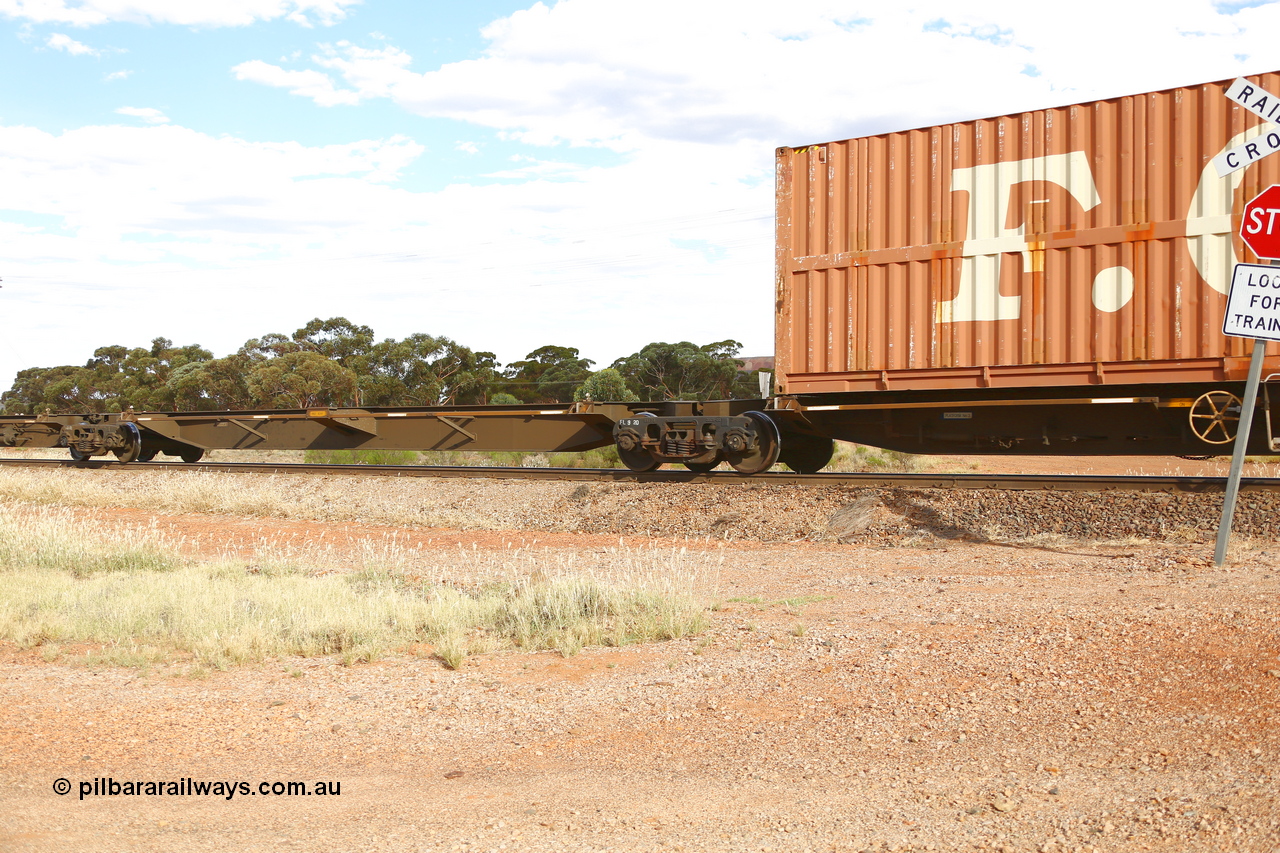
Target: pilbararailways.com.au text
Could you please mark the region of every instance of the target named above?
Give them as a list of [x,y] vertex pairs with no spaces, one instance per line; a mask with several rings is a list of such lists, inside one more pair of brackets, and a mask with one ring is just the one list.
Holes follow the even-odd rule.
[[[176,780],[134,780],[118,781],[111,777],[96,777],[91,780],[83,780],[78,783],[79,798],[111,796],[215,796],[230,800],[237,796],[341,796],[341,781],[318,781],[314,782],[292,781],[263,782],[255,784],[247,781],[202,781],[187,777]],[[65,795],[72,791],[72,783],[67,778],[59,778],[52,785],[56,794]]]

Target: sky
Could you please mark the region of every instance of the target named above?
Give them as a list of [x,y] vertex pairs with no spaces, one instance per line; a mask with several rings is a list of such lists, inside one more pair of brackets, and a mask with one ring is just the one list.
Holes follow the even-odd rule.
[[747,356],[773,353],[773,150],[1271,71],[1280,68],[1280,2],[1077,0],[1071,3],[700,0],[468,0],[0,0],[0,391],[24,368],[85,363],[100,346],[148,347],[157,336],[227,355],[251,338],[296,330],[314,317],[342,317],[372,328],[379,339],[422,333],[448,337],[509,363],[546,344],[575,347],[601,367],[654,341],[740,341]]

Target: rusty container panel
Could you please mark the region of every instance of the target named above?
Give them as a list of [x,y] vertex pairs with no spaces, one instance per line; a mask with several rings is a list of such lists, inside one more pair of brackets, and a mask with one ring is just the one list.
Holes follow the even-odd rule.
[[[1245,378],[1252,341],[1221,334],[1223,313],[1234,262],[1257,262],[1237,235],[1244,203],[1280,178],[1280,153],[1221,179],[1210,161],[1219,153],[1274,131],[1261,117],[1225,97],[1230,80],[1012,115],[777,151],[776,358],[784,393],[1216,381]],[[1246,78],[1266,91],[1280,92],[1279,71]],[[1269,345],[1267,373],[1280,371],[1280,344]]]

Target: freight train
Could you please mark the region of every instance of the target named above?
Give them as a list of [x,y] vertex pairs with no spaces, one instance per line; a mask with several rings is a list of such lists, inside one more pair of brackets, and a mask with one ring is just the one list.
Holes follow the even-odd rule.
[[[759,474],[779,462],[803,474],[823,468],[837,439],[913,453],[1209,456],[1229,453],[1237,435],[1251,341],[1222,334],[1226,295],[1235,262],[1256,260],[1236,234],[1245,202],[1280,179],[1280,157],[1264,158],[1224,178],[1216,174],[1213,158],[1275,130],[1255,109],[1226,96],[1230,80],[1010,115],[776,150],[776,380],[761,399],[519,406],[57,415],[0,418],[0,447],[66,446],[75,460],[113,453],[121,461],[146,460],[162,453],[193,462],[209,449],[385,448],[389,449],[574,451],[614,444],[627,467],[642,472],[670,462],[705,471],[725,461],[742,474]],[[1277,451],[1273,421],[1280,417],[1280,345],[1269,344],[1249,453]],[[1261,94],[1280,91],[1280,71],[1245,78]]]

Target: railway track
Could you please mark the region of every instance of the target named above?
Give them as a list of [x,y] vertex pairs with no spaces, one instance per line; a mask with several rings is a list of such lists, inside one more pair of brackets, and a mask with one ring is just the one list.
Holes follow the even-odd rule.
[[[115,460],[95,459],[82,462],[54,459],[0,459],[0,467],[25,467],[117,471],[132,470],[193,471],[225,473],[460,478],[519,479],[653,483],[693,483],[820,486],[901,487],[923,489],[941,489],[1075,491],[1148,491],[1205,493],[1224,492],[1227,478],[1136,475],[1011,475],[940,473],[907,474],[879,473],[836,473],[799,474],[775,472],[746,477],[733,471],[695,472],[678,468],[645,472],[617,469],[341,465],[302,463],[228,463],[134,462],[126,465]],[[1280,478],[1243,478],[1240,485],[1241,492],[1280,491]]]

